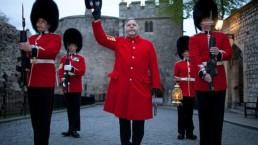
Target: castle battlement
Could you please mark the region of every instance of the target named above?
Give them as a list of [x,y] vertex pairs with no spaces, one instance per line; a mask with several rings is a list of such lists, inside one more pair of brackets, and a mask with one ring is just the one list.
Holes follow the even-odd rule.
[[167,15],[165,13],[162,17],[159,13],[159,7],[164,4],[168,4],[169,2],[169,0],[166,1],[163,1],[157,5],[158,4],[153,1],[145,1],[145,4],[143,5],[142,6],[141,1],[134,1],[129,4],[129,6],[127,2],[121,2],[119,5],[119,15],[120,19],[125,19],[129,17],[140,18],[150,18],[163,17],[167,17]]

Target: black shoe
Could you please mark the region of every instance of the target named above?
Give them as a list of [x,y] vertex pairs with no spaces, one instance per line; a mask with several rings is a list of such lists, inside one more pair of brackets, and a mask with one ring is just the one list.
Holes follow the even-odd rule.
[[185,137],[183,133],[179,133],[178,138],[180,140],[184,139],[184,137]]
[[197,136],[193,134],[188,134],[187,136],[186,134],[186,139],[195,140],[197,139]]
[[80,138],[79,132],[78,134],[77,131],[72,131],[71,134],[72,137],[76,138]]
[[69,131],[65,132],[62,132],[62,135],[65,136],[70,136],[71,134],[71,132]]

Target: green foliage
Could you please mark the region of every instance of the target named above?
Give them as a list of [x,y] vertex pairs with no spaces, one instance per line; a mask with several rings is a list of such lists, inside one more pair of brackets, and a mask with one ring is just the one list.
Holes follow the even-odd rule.
[[235,11],[239,9],[247,3],[251,1],[252,0],[215,0],[216,4],[217,3],[219,15],[222,19],[225,17],[226,14],[227,16],[232,14]]
[[[177,22],[182,21],[182,17],[184,19],[191,18],[192,16],[193,9],[194,5],[198,0],[159,0],[159,5],[161,3],[169,3],[166,5],[162,5],[162,7],[160,10],[159,14],[165,13],[168,14],[173,14],[172,19]],[[229,15],[233,12],[237,10],[252,0],[214,0],[217,4],[219,13],[219,17],[223,19],[224,17]],[[148,0],[151,1],[157,2],[158,0]]]
[[0,22],[3,22],[8,23],[9,19],[9,17],[8,19],[4,13],[0,11]]

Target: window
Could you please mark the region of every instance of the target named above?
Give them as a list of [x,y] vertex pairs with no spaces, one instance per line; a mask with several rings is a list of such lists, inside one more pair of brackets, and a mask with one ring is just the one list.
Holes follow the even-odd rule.
[[145,32],[153,32],[153,22],[151,21],[146,21],[145,24]]

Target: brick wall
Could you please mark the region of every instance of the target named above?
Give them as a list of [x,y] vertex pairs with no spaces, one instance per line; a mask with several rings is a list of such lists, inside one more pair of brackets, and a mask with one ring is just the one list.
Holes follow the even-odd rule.
[[[256,99],[258,95],[258,1],[253,0],[249,3],[236,12],[234,13],[224,21],[223,30],[223,32],[230,34],[234,34],[234,39],[232,43],[240,50],[241,50],[241,56],[243,59],[242,63],[243,67],[243,72],[239,72],[239,73],[243,73],[243,88],[238,88],[243,90],[244,94],[243,95],[245,101],[256,101]],[[240,84],[236,83],[229,86],[232,88],[239,85]],[[234,68],[233,66],[230,71],[233,72],[235,71],[233,69],[237,67],[236,63]],[[238,75],[236,76],[240,76],[242,75]]]

